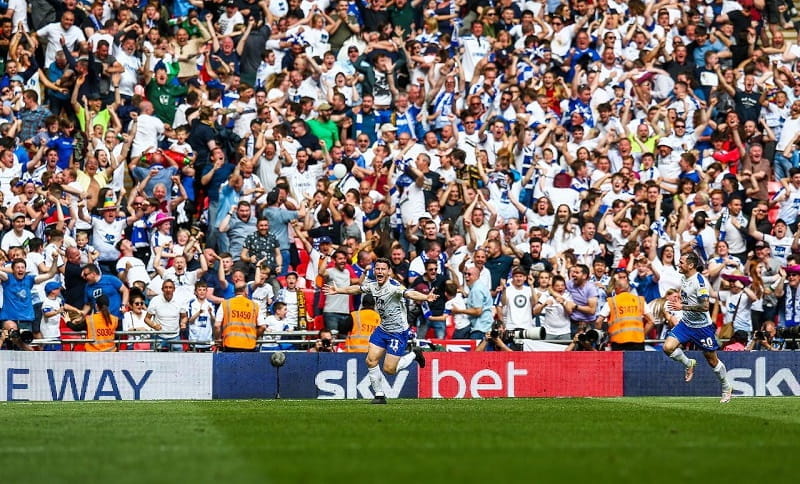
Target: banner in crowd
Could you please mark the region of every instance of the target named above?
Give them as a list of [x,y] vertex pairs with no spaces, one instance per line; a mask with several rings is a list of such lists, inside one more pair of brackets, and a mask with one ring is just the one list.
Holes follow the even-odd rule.
[[487,352],[483,353],[427,353],[427,366],[420,370],[419,398],[485,398],[508,397],[616,397],[623,395],[622,372],[624,354],[616,352],[573,352],[569,353],[541,352]]
[[[720,382],[707,363],[701,352],[687,352],[688,357],[698,360],[693,380],[688,383],[684,382],[684,367],[659,352],[626,352],[624,360],[624,396],[718,396],[720,392]],[[719,358],[725,363],[728,375],[733,385],[733,396],[800,396],[800,384],[797,379],[800,374],[800,358],[797,352],[718,352]]]
[[210,399],[212,394],[212,354],[144,353],[128,353],[30,352],[2,351],[0,356],[0,398],[4,401],[70,401],[93,400],[155,400]]
[[[213,398],[275,398],[348,399],[373,398],[366,367],[364,354],[342,353],[298,353],[286,352],[286,363],[278,369],[270,365],[270,353],[218,353],[214,355]],[[414,365],[394,376],[385,375],[385,391],[388,398],[417,398],[417,369]]]

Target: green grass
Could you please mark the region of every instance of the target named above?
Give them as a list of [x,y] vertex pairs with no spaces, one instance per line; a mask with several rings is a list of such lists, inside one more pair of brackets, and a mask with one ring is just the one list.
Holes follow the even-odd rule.
[[364,401],[237,401],[37,403],[9,403],[0,405],[4,423],[0,425],[0,461],[5,466],[3,482],[212,482],[474,482],[497,484],[504,482],[743,482],[751,478],[788,483],[796,473],[793,463],[800,449],[800,398],[739,398],[725,406],[710,398],[623,398],[607,399],[392,400],[385,406],[373,406]]

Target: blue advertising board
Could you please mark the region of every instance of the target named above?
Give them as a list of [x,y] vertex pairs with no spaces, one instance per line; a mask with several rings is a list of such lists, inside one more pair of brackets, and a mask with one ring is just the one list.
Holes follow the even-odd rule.
[[[719,380],[707,363],[701,352],[688,352],[687,357],[697,359],[697,366],[693,380],[687,384],[684,380],[684,370],[682,365],[669,358],[661,352],[625,352],[624,357],[624,373],[623,390],[625,396],[710,396],[719,395],[721,390]],[[734,396],[800,396],[800,384],[797,379],[800,374],[800,354],[793,352],[718,352],[719,358],[725,363],[728,376],[732,383]]]
[[[275,398],[278,394],[282,398],[346,399],[373,398],[363,354],[335,353],[299,353],[287,352],[285,365],[278,369],[270,365],[270,353],[218,353],[214,355],[212,399],[249,398]],[[416,364],[394,376],[385,375],[385,392],[388,398],[416,398],[418,394],[418,376]]]

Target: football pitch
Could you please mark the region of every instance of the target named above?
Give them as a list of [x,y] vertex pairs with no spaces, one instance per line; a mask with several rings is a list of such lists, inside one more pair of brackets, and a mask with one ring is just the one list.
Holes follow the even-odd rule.
[[744,482],[752,478],[778,482],[796,482],[795,460],[800,450],[800,398],[736,398],[728,405],[720,405],[717,398],[620,398],[608,399],[390,400],[387,406],[370,405],[367,401],[297,400],[11,403],[1,404],[0,453],[6,482],[220,482],[475,482],[497,484],[504,482]]

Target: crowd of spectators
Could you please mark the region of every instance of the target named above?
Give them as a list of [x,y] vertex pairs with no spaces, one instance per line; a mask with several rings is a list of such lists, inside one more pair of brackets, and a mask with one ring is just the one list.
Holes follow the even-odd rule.
[[668,298],[679,297],[681,277],[675,265],[681,254],[692,250],[701,258],[720,322],[731,323],[741,346],[767,348],[753,333],[800,324],[800,232],[797,227],[800,204],[800,46],[783,38],[793,25],[794,4],[780,0],[631,1],[599,0],[173,0],[162,2],[127,0],[10,0],[0,22],[0,225],[3,339],[11,326],[54,341],[103,303],[103,318],[117,317],[122,331],[157,331],[160,349],[178,349],[176,338],[210,342],[216,307],[243,285],[261,308],[260,324],[269,332],[325,327],[346,335],[361,301],[349,295],[322,295],[322,284],[348,285],[368,277],[376,257],[389,258],[395,278],[411,289],[441,296],[433,303],[409,304],[407,316],[420,335],[486,340],[496,319],[508,330],[545,327],[549,339],[575,341],[569,348],[591,349],[579,336],[608,314],[607,301],[620,277],[648,303],[650,337],[661,338],[679,316],[665,309]]

